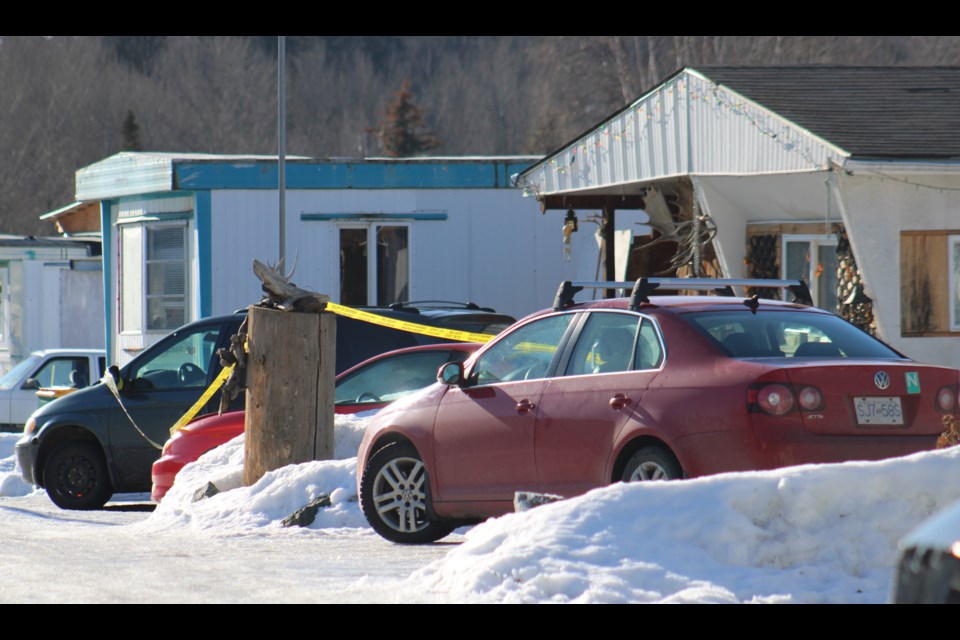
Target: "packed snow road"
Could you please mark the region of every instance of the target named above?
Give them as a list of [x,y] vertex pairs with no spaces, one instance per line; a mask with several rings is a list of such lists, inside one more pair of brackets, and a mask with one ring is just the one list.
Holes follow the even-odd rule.
[[[433,546],[402,547],[386,542],[367,527],[352,495],[354,459],[326,464],[333,469],[302,477],[289,471],[265,485],[261,492],[238,488],[211,500],[192,503],[193,489],[175,490],[156,511],[147,494],[118,495],[100,511],[64,511],[55,506],[44,493],[22,482],[12,456],[17,434],[0,434],[0,540],[0,603],[64,603],[179,602],[191,603],[324,602],[442,602],[452,597],[413,584],[400,584],[413,572],[444,556],[463,539],[455,535]],[[206,457],[206,466],[196,465],[196,484],[211,480],[225,490],[238,484],[242,461],[241,442]],[[319,485],[334,491],[335,505],[308,529],[281,527],[278,522],[308,501]],[[355,450],[363,422],[345,418],[343,422],[356,428],[343,430],[337,447]]]
[[0,603],[66,603],[180,602],[195,603],[327,602],[433,602],[446,600],[443,594],[405,588],[400,583],[414,571],[443,556],[457,545],[456,536],[440,544],[420,547],[399,547],[386,542],[368,529],[347,528],[318,530],[275,529],[262,533],[210,536],[187,530],[157,531],[139,525],[151,515],[152,507],[144,495],[118,496],[126,499],[109,503],[103,511],[73,512],[59,510],[42,492],[20,497],[0,497],[0,536],[6,542],[0,548]]

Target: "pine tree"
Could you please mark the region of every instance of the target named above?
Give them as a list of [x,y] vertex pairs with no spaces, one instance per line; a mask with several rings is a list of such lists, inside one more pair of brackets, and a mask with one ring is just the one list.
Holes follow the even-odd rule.
[[409,80],[404,80],[400,89],[395,95],[395,99],[386,112],[380,127],[376,132],[379,136],[384,154],[389,157],[411,157],[439,147],[440,143],[434,132],[427,128],[426,121],[427,110],[418,106],[414,102]]
[[122,127],[122,151],[141,151],[142,147],[140,139],[140,129],[132,110],[128,110],[125,117]]

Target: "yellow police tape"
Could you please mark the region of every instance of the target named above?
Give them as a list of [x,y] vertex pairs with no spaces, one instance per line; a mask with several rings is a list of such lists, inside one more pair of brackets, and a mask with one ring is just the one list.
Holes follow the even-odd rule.
[[[385,317],[377,314],[359,310],[334,303],[328,302],[325,309],[334,313],[362,321],[403,331],[464,342],[487,342],[494,338],[493,334],[476,333],[436,327]],[[220,389],[233,369],[232,365],[223,369],[214,381],[197,401],[170,429],[171,436],[191,421],[216,392]]]
[[373,313],[363,311],[333,303],[329,301],[324,309],[334,313],[362,321],[403,331],[464,342],[476,342],[485,343],[496,337],[492,334],[476,333],[423,325],[417,323],[389,318]]
[[210,399],[220,388],[233,370],[235,365],[230,365],[222,369],[211,385],[207,388],[198,400],[194,404],[170,429],[170,435],[173,435],[193,419],[196,415]]

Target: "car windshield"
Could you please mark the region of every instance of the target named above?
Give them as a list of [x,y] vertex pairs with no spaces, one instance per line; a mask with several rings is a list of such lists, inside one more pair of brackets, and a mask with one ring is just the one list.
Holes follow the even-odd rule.
[[17,384],[27,371],[31,369],[41,360],[40,356],[32,355],[20,363],[7,373],[0,379],[0,389],[7,389]]
[[903,359],[895,351],[853,325],[834,315],[793,310],[760,310],[756,315],[745,309],[741,311],[693,312],[682,316],[729,356],[739,358],[858,358]]
[[436,382],[437,371],[441,365],[451,360],[462,361],[469,353],[461,351],[438,350],[403,354],[385,358],[369,365],[337,381],[335,392],[335,403],[339,405],[348,404],[375,404],[385,402],[390,402]]

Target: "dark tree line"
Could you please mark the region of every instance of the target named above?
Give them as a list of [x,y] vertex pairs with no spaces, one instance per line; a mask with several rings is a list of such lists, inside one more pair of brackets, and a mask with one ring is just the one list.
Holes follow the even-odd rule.
[[[384,155],[408,148],[384,132],[397,122],[400,95],[416,117],[411,129],[422,144],[411,148],[441,154],[512,154],[549,152],[687,64],[793,64],[960,65],[960,38],[899,36],[529,36],[320,36],[287,38],[287,153],[315,157]],[[0,233],[53,233],[37,216],[73,201],[75,170],[122,150],[276,154],[276,37],[203,36],[3,36],[0,47]]]

